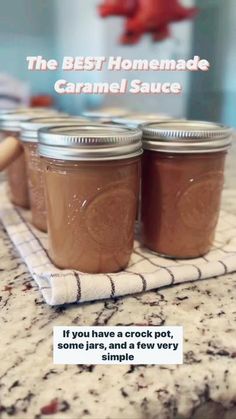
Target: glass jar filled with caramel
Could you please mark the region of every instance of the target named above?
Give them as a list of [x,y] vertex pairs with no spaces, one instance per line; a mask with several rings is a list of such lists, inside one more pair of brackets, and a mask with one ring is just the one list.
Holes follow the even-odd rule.
[[159,123],[150,123],[143,127],[143,144],[144,152],[142,166],[142,208],[141,212],[142,232],[142,242],[145,246],[161,255],[173,258],[195,258],[206,254],[212,246],[220,210],[221,194],[224,181],[224,170],[226,154],[231,142],[231,129],[221,125],[206,122],[190,121],[170,121]]
[[127,127],[132,127],[137,128],[145,124],[147,124],[151,122],[161,122],[167,120],[172,119],[171,117],[166,114],[144,113],[133,113],[119,117],[114,117],[112,120],[113,123],[129,126]]
[[39,129],[57,125],[77,125],[80,123],[85,123],[87,119],[78,117],[73,118],[69,116],[57,115],[53,115],[54,116],[37,117],[21,123],[21,140],[24,146],[28,178],[28,182],[31,212],[33,225],[40,230],[46,232],[47,230],[47,220],[46,207],[44,193],[44,184],[42,162],[38,153],[38,135]]
[[106,108],[101,108],[96,110],[92,110],[84,111],[82,115],[87,118],[98,123],[111,123],[114,118],[118,117],[122,117],[128,113],[127,110],[123,109],[124,108],[104,107]]
[[[26,169],[25,156],[23,146],[20,153],[18,153],[17,157],[7,168],[6,172],[8,184],[8,190],[10,199],[12,203],[18,206],[25,208],[29,208],[29,197],[27,179],[27,173]],[[47,115],[57,113],[53,110],[46,110],[35,108],[20,108],[17,110],[11,111],[0,114],[0,131],[5,141],[8,137],[14,140],[20,141],[20,123],[23,121],[33,117],[36,115],[39,116]]]
[[56,127],[40,130],[39,135],[39,153],[42,158],[44,166],[45,187],[48,222],[49,248],[49,254],[52,260],[58,267],[76,269],[83,272],[94,273],[101,273],[116,272],[126,267],[129,261],[133,249],[134,229],[139,187],[140,171],[140,156],[142,152],[141,138],[142,134],[140,130],[132,130],[125,128],[106,125],[86,125],[78,127]]

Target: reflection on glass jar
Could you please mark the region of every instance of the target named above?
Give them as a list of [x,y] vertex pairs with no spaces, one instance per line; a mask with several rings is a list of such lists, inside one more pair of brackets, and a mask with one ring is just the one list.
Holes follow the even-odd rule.
[[30,204],[32,216],[32,221],[33,225],[42,231],[47,232],[47,222],[45,201],[44,194],[44,189],[43,170],[40,158],[37,151],[37,144],[31,143],[24,143],[28,177],[28,181],[30,200]]
[[[8,184],[8,189],[9,197],[12,203],[23,208],[29,208],[29,197],[27,179],[27,174],[25,157],[24,152],[13,162],[7,167],[6,173]],[[19,133],[15,132],[4,132],[5,138],[9,136],[13,136],[19,140]]]
[[71,268],[90,273],[101,273],[116,272],[126,267],[129,261],[133,248],[135,219],[138,199],[140,175],[141,131],[98,125],[94,126],[53,128],[40,132],[40,140],[39,153],[43,156],[45,179],[45,187],[48,217],[49,253],[53,262],[60,268]]
[[72,118],[71,116],[59,115],[54,115],[42,117],[36,117],[28,120],[21,123],[21,140],[24,145],[28,178],[28,182],[30,199],[30,204],[32,215],[32,222],[35,227],[42,231],[47,232],[47,215],[44,190],[44,181],[42,163],[38,153],[38,135],[39,129],[52,126],[71,125],[78,125],[86,122],[86,118],[76,117]]
[[230,142],[230,130],[224,127],[213,124],[187,121],[183,122],[168,122],[157,125],[153,124],[148,125],[144,131],[144,152],[142,168],[142,243],[150,249],[162,255],[177,258],[194,258],[206,254],[212,246],[220,210],[221,194],[223,188],[225,159]]

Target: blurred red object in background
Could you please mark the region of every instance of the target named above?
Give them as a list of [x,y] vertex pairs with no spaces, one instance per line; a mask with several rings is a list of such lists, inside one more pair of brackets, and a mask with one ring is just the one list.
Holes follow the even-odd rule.
[[170,31],[169,27],[170,23],[192,18],[197,14],[197,8],[193,7],[186,8],[180,4],[179,0],[104,0],[104,3],[99,8],[100,15],[103,17],[114,15],[115,16],[119,15],[127,17],[125,24],[125,31],[120,40],[121,44],[135,44],[140,40],[144,33],[148,33],[152,35],[153,41],[160,41],[170,37]]
[[138,0],[105,0],[103,4],[99,6],[99,12],[101,17],[105,17],[113,15],[114,16],[124,16],[128,17],[133,15],[134,14],[138,4]]
[[46,95],[42,95],[32,96],[30,102],[30,103],[32,107],[53,107],[54,103],[53,97],[45,94]]

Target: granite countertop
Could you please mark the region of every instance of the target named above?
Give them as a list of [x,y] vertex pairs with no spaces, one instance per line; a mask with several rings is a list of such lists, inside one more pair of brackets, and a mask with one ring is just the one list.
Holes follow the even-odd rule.
[[[58,419],[79,419],[83,418],[104,419],[118,419],[122,418],[133,419],[236,419],[236,275],[228,275],[205,281],[179,285],[140,295],[109,301],[53,308],[46,305],[23,263],[0,224],[0,305],[1,309],[0,328],[0,418],[5,419],[11,417],[26,419],[44,419],[50,417]],[[133,323],[148,325],[183,325],[185,341],[184,346],[184,366],[55,366],[52,362],[52,329],[54,325],[129,325]],[[236,208],[234,204],[236,197],[235,183],[236,175],[236,149],[228,160],[226,189],[224,193],[223,208],[236,215]]]

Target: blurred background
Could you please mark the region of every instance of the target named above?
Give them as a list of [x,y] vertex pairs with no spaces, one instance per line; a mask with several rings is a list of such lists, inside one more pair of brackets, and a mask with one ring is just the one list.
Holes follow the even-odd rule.
[[[60,109],[77,115],[86,109],[93,109],[100,106],[119,106],[147,112],[164,112],[174,116],[220,121],[236,127],[235,107],[236,101],[236,79],[235,75],[236,63],[235,45],[236,41],[236,0],[180,0],[181,4],[188,6],[198,6],[199,12],[195,19],[171,24],[171,37],[161,42],[153,43],[149,35],[145,36],[137,45],[123,46],[118,43],[123,29],[123,19],[119,17],[110,17],[104,20],[98,15],[97,7],[103,0],[0,0],[1,11],[0,20],[0,96],[4,97],[4,85],[10,87],[13,92],[21,92],[26,102],[29,96],[46,94],[52,96],[55,104]],[[175,72],[140,72],[89,72],[85,73],[73,72],[31,72],[27,71],[26,55],[41,55],[47,59],[54,58],[61,61],[64,55],[78,56],[83,55],[101,56],[119,55],[125,58],[167,59],[190,58],[197,54],[211,62],[210,72]],[[54,92],[54,82],[61,77],[73,82],[86,81],[119,81],[122,77],[130,79],[139,78],[143,81],[179,81],[183,86],[183,94],[178,96],[158,95],[135,96],[130,94],[117,96],[80,95],[60,96]],[[13,79],[19,79],[22,83],[16,87]]]

